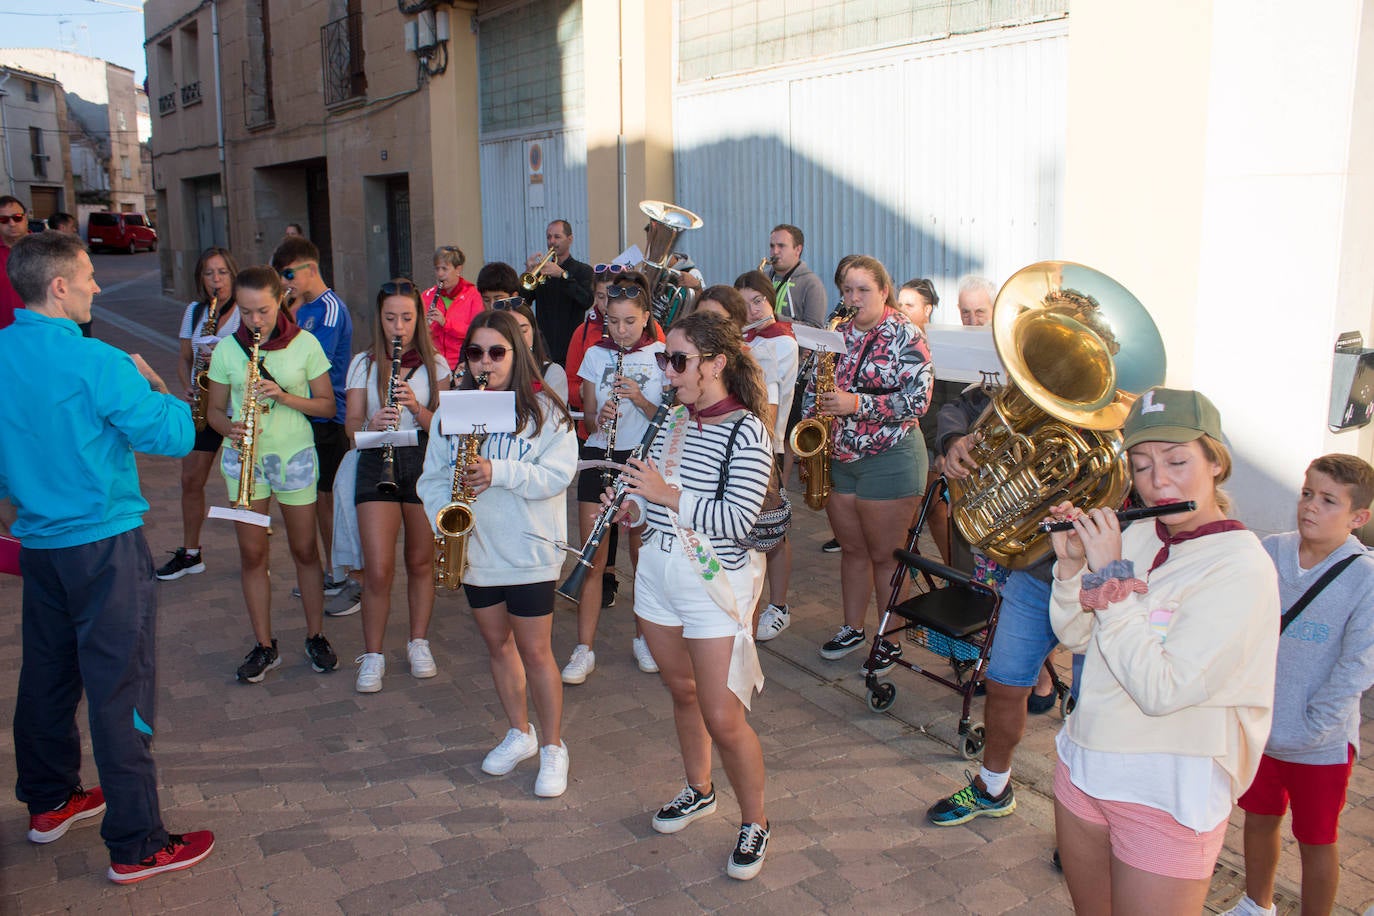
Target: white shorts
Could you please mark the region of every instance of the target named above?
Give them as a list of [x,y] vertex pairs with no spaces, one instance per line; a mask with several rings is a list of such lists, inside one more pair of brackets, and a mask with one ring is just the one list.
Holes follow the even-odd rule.
[[[694,565],[688,560],[676,538],[654,532],[651,538],[648,534],[640,551],[635,583],[635,614],[643,620],[666,627],[682,627],[684,638],[695,639],[733,637],[740,628],[738,623],[711,599]],[[766,566],[764,554],[750,550],[747,565],[737,570],[723,570],[745,615],[747,626],[751,625],[753,609],[762,591]],[[665,544],[670,548],[666,553],[662,548]]]

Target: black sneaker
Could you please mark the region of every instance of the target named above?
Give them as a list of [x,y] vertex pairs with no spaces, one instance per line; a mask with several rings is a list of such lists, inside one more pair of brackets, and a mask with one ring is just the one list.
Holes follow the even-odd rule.
[[823,552],[830,553],[840,552],[841,548],[837,538],[833,538],[824,543],[821,548]]
[[748,880],[754,878],[762,868],[770,833],[768,826],[754,823],[741,825],[737,843],[727,863],[727,873],[730,877],[741,880]]
[[614,607],[618,591],[618,581],[614,573],[608,572],[603,574],[603,583],[601,605],[602,609]]
[[[881,639],[880,659],[876,663],[872,673],[879,676],[886,674],[896,667],[895,659],[900,658],[903,653],[902,645]],[[868,659],[861,668],[861,674],[869,674]]]
[[324,634],[320,634],[306,638],[306,654],[311,663],[314,670],[321,673],[334,670],[338,663],[337,657]]
[[198,549],[192,553],[183,547],[172,552],[172,559],[157,569],[155,575],[159,580],[170,581],[178,579],[186,575],[203,573],[205,569],[202,552]]
[[270,647],[258,644],[253,647],[237,670],[236,675],[238,680],[250,683],[258,683],[262,681],[266,672],[279,666],[281,662],[277,647],[277,640],[274,638]]
[[696,819],[713,813],[716,808],[716,798],[713,788],[710,792],[703,794],[688,784],[672,801],[657,812],[652,821],[652,826],[655,831],[667,834],[678,832],[683,829]]
[[866,641],[864,630],[853,628],[846,624],[839,630],[835,636],[821,647],[820,652],[821,657],[828,660],[834,660],[839,659],[862,647]]

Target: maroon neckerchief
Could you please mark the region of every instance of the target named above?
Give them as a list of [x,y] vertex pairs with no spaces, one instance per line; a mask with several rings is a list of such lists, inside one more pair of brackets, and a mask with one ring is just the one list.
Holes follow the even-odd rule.
[[402,368],[411,369],[416,369],[423,365],[422,359],[418,349],[412,347],[404,352],[401,357],[400,364]]
[[621,348],[607,332],[593,345],[615,351],[620,350],[625,354],[637,352],[647,346],[657,342],[656,338],[652,335],[646,325],[639,340],[630,348]]
[[[283,308],[279,312],[276,325],[265,341],[260,341],[259,350],[265,352],[285,349],[301,330],[287,310]],[[252,348],[252,336],[251,331],[246,324],[241,323],[234,335],[246,352]]]
[[790,323],[775,320],[763,327],[745,330],[744,337],[745,341],[751,343],[758,338],[795,337],[794,333]]
[[1211,534],[1237,530],[1245,530],[1245,526],[1238,520],[1224,519],[1206,523],[1195,529],[1172,536],[1162,521],[1156,518],[1155,525],[1156,536],[1164,543],[1156,555],[1149,571],[1150,572],[1159,567],[1168,559],[1172,545]]
[[738,410],[747,410],[747,407],[732,394],[727,394],[724,398],[705,408],[698,408],[693,405],[686,405],[689,417],[697,421],[698,429],[702,429],[702,420],[726,415]]

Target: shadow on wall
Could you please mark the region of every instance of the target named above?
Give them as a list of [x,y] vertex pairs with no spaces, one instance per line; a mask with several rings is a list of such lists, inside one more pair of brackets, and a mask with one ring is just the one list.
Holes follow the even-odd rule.
[[[906,212],[895,202],[895,163],[842,173],[796,150],[776,136],[751,136],[677,150],[674,160],[677,203],[702,216],[704,228],[682,235],[678,247],[692,255],[710,283],[731,282],[741,272],[755,268],[768,251],[768,237],[775,224],[795,224],[805,233],[804,259],[833,293],[832,276],[839,259],[850,253],[870,254],[884,263],[897,285],[917,275],[934,279],[944,307],[947,294],[952,309],[955,280],[962,274],[985,270],[986,258],[970,246],[939,232],[928,231],[919,212]],[[1026,263],[1042,257],[1033,228],[1026,238]]]

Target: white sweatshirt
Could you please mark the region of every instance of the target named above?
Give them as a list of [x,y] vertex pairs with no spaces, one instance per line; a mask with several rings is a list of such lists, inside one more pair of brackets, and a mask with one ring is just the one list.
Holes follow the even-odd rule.
[[[577,440],[572,428],[562,422],[548,397],[541,394],[538,400],[546,418],[537,436],[529,424],[519,432],[486,435],[478,453],[491,461],[492,483],[473,501],[474,525],[467,548],[468,568],[464,583],[479,586],[519,585],[558,580],[565,554],[560,546],[567,538],[567,517],[565,493],[575,474],[578,455]],[[441,435],[432,424],[423,470],[416,487],[432,526],[438,510],[451,501],[454,469],[462,437]]]

